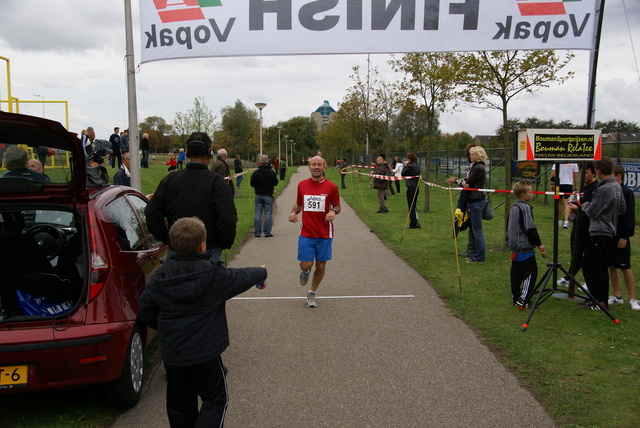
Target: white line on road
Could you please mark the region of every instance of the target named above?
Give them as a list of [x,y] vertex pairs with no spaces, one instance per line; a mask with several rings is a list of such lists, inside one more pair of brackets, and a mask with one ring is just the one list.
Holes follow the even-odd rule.
[[[353,299],[376,298],[414,298],[414,295],[363,295],[361,296],[316,296],[317,299]],[[282,296],[280,297],[235,297],[231,300],[275,300],[298,299],[306,299],[306,296]]]

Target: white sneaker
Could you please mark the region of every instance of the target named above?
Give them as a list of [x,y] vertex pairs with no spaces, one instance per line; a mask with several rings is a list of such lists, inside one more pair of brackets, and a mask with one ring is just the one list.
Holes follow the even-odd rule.
[[317,307],[317,303],[315,297],[315,292],[309,291],[307,294],[307,307],[311,308],[315,308]]
[[624,301],[622,297],[617,297],[613,295],[611,295],[608,300],[608,304],[611,305],[619,305],[624,303]]
[[635,299],[631,299],[629,302],[629,307],[630,305],[631,310],[638,311],[640,311],[640,303]]
[[568,229],[569,227],[569,223],[568,221],[564,221],[564,223],[562,227],[565,229]]
[[557,281],[557,285],[560,286],[568,286],[570,282],[569,280],[563,277]]
[[563,226],[563,221],[561,220],[558,221],[558,226],[561,227]]

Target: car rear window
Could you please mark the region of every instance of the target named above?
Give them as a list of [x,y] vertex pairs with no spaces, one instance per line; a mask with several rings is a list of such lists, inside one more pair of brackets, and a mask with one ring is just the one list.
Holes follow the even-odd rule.
[[[18,144],[0,143],[0,159],[2,159],[2,165],[0,168],[0,177],[3,179],[20,179],[38,183],[65,184],[71,182],[72,178],[71,169],[71,153],[62,149],[58,149],[42,145]],[[17,187],[21,183],[16,183]]]

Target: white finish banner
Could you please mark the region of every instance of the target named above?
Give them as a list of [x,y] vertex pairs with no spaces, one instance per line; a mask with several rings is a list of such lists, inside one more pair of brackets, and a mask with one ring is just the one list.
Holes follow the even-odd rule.
[[206,57],[320,54],[391,53],[499,50],[558,49],[592,49],[595,42],[596,0],[234,0],[140,0],[142,62],[172,59]]

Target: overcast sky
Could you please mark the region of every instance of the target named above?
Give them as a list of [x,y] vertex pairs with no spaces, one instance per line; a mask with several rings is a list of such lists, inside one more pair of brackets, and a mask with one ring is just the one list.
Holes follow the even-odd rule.
[[[114,126],[127,127],[127,95],[125,65],[124,0],[2,0],[0,19],[0,56],[10,59],[12,96],[25,100],[66,100],[69,104],[69,127],[74,133],[93,125],[99,138],[108,138]],[[191,109],[195,96],[201,96],[220,120],[220,108],[233,105],[238,98],[250,107],[256,102],[266,102],[267,106],[263,111],[264,125],[270,126],[295,116],[308,116],[327,99],[336,110],[353,81],[349,77],[353,66],[359,65],[366,74],[367,55],[296,56],[193,59],[152,62],[138,66],[137,81],[138,121],[150,116],[161,116],[170,123],[177,113]],[[596,120],[618,119],[640,123],[640,79],[635,56],[640,57],[640,0],[607,0],[606,4],[597,77]],[[589,64],[589,52],[575,51],[576,57],[569,66],[577,76],[564,85],[551,87],[533,95],[525,95],[510,103],[510,116],[518,118],[537,117],[541,119],[569,120],[577,124],[586,123]],[[492,134],[501,123],[500,111],[465,108],[461,111],[441,115],[441,131],[448,133],[465,131],[471,134]],[[132,0],[136,65],[140,61],[139,0]],[[44,116],[65,123],[62,104],[44,104]],[[43,104],[21,104],[20,113],[43,116]],[[0,63],[0,100],[7,97],[6,66]],[[386,71],[389,55],[371,55],[371,65]],[[1,109],[7,111],[7,103],[2,103]]]

